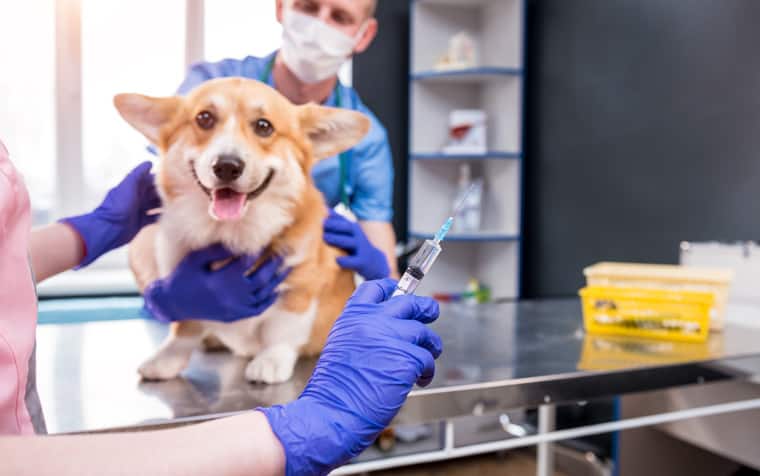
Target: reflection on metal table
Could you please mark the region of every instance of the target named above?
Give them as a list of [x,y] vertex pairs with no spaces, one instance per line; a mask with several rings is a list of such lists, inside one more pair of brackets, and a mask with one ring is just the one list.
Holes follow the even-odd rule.
[[[443,305],[440,318],[434,326],[444,339],[444,353],[437,363],[437,376],[428,388],[414,390],[396,421],[416,423],[519,407],[535,407],[539,404],[581,400],[725,379],[746,378],[760,368],[760,307],[730,306],[729,321],[724,333],[712,335],[706,344],[685,344],[583,335],[579,301],[572,299],[482,305],[474,307]],[[49,429],[52,433],[93,431],[201,419],[262,406],[290,401],[298,396],[313,368],[313,361],[301,361],[291,382],[277,385],[249,384],[243,378],[246,361],[224,352],[206,353],[196,352],[183,378],[165,382],[141,382],[135,370],[155,350],[167,332],[167,327],[153,321],[134,319],[117,321],[43,325],[38,328],[38,383]]]

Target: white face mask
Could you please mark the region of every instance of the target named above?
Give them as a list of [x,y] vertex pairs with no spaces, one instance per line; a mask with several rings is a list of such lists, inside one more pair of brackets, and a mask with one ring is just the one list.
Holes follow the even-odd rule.
[[366,31],[367,21],[360,29],[357,35],[353,38],[330,26],[316,18],[288,8],[284,10],[283,21],[283,44],[281,50],[283,60],[289,69],[301,80],[307,83],[315,83],[326,79],[336,74],[342,65],[351,56],[356,45]]

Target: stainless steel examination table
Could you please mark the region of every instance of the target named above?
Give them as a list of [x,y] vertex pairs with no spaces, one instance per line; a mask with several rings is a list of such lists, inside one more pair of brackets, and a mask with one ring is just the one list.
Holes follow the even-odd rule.
[[[475,306],[444,305],[435,328],[444,338],[444,352],[438,362],[435,380],[428,388],[414,390],[398,416],[398,424],[439,422],[440,433],[435,446],[399,456],[363,460],[337,470],[344,474],[538,444],[538,474],[552,474],[552,442],[573,438],[705,416],[760,408],[760,398],[712,402],[699,407],[560,430],[554,430],[554,405],[633,393],[735,379],[748,380],[760,372],[760,307],[734,304],[729,306],[725,331],[712,335],[706,344],[681,344],[584,335],[579,300],[575,298]],[[313,361],[300,361],[293,381],[278,385],[254,385],[243,381],[246,361],[222,352],[196,353],[181,379],[158,383],[141,383],[135,369],[155,350],[167,332],[167,326],[140,318],[136,309],[124,308],[116,321],[47,324],[39,326],[37,339],[38,385],[50,433],[105,431],[157,427],[209,419],[260,406],[287,402],[297,397],[310,373]],[[456,440],[457,421],[466,416],[495,414],[521,408],[539,408],[537,430],[516,438],[503,431],[498,438],[471,444]]]

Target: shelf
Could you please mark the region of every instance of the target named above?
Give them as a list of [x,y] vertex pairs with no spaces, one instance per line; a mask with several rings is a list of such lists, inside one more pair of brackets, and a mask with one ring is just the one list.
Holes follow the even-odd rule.
[[[416,3],[424,5],[433,5],[456,6],[461,6],[463,2],[460,0],[414,0]],[[482,6],[491,3],[495,3],[502,0],[468,0],[467,4],[470,6]]]
[[519,152],[493,151],[490,151],[484,154],[461,154],[431,153],[412,153],[409,158],[411,160],[490,160],[494,159],[503,160],[521,160],[523,155]]
[[[408,239],[431,239],[445,217],[449,215],[459,192],[459,183],[464,165],[470,168],[472,179],[483,179],[478,232],[468,233],[453,229],[445,239],[444,252],[436,264],[436,270],[427,277],[418,291],[423,294],[439,292],[459,292],[466,289],[471,278],[476,278],[490,287],[494,296],[517,298],[520,286],[519,267],[521,250],[523,143],[523,93],[525,86],[524,46],[525,0],[413,0],[410,18],[410,39],[408,185]],[[450,142],[450,116],[455,110],[481,110],[486,116],[486,140],[480,153],[446,153],[445,145]],[[466,60],[475,67],[453,69],[436,69],[437,65],[448,55],[452,39],[464,31],[473,42],[476,54]]]
[[485,112],[487,120],[487,139],[486,148],[490,151],[522,151],[521,135],[522,125],[522,81],[494,81],[477,84],[439,81],[427,82],[415,81],[410,83],[410,101],[411,107],[410,150],[416,152],[438,152],[448,142],[449,130],[449,118],[451,111],[461,109],[477,109]]
[[481,240],[476,242],[449,240],[448,238],[443,244],[443,251],[431,271],[426,276],[416,293],[420,295],[431,295],[435,293],[456,293],[466,290],[470,279],[474,278],[491,288],[492,296],[501,297],[512,297],[517,296],[518,282],[519,253],[520,247],[516,241],[507,242],[503,241],[491,241]]
[[468,83],[481,83],[510,78],[522,77],[523,73],[521,69],[502,67],[478,67],[456,70],[435,70],[419,72],[410,74],[410,80],[424,82],[445,82]]
[[[474,233],[449,233],[444,240],[444,242],[498,242],[496,241],[513,242],[520,241],[521,237],[518,235],[512,235],[499,233],[481,232]],[[433,239],[433,234],[417,232],[409,232],[409,237],[417,239]]]
[[[464,237],[468,239],[477,238],[481,241],[496,238],[503,240],[520,234],[520,194],[521,160],[481,160],[415,160],[409,162],[409,206],[408,221],[410,230],[422,235],[429,235],[435,232],[444,220],[451,212],[458,189],[458,181],[461,164],[469,163],[473,178],[484,178],[484,184],[481,205],[481,228],[482,232]],[[459,233],[454,229],[452,235]]]
[[476,46],[475,64],[515,71],[520,71],[523,67],[523,57],[524,0],[418,0],[412,5],[411,24],[411,71],[418,72],[429,71],[448,52],[449,42],[454,35],[463,31],[470,34]]
[[[425,425],[429,428],[430,435],[414,442],[407,443],[400,441],[396,441],[395,445],[388,451],[382,451],[375,445],[370,446],[350,463],[366,463],[372,461],[384,460],[412,455],[418,455],[441,450],[443,437],[442,427],[442,423],[433,423]],[[343,468],[351,469],[351,465],[348,465]]]

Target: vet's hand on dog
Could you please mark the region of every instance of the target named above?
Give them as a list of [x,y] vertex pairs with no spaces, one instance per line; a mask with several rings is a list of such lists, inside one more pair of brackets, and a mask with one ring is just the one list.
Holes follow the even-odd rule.
[[[249,270],[257,263],[259,256],[248,256],[236,257],[222,245],[213,245],[205,249],[193,252],[184,258],[171,275],[164,279],[160,279],[150,284],[144,291],[145,306],[156,319],[165,322],[200,319],[230,322],[259,315],[271,306],[278,297],[277,288],[287,276],[291,269],[282,270],[282,259],[278,257],[270,257],[263,261],[252,273],[248,274]],[[213,263],[229,259],[233,260],[218,270],[211,269]]]
[[85,254],[80,267],[88,265],[107,252],[124,245],[131,241],[143,227],[156,221],[158,217],[147,212],[160,207],[160,200],[154,184],[154,176],[150,173],[152,162],[146,161],[136,167],[116,186],[109,191],[104,200],[93,212],[78,216],[65,218],[60,220],[76,230],[84,242]]
[[390,269],[385,254],[373,245],[366,236],[358,223],[350,221],[330,208],[330,215],[324,220],[324,241],[328,244],[344,250],[349,255],[336,258],[341,268],[353,270],[367,280],[373,280],[387,278],[390,274]]
[[434,360],[443,352],[441,338],[426,325],[438,318],[439,306],[433,299],[413,295],[391,298],[397,281],[385,279],[364,283],[352,296],[331,331],[318,363],[302,395],[289,405],[260,409],[267,417],[286,454],[286,474],[326,474],[332,469],[357,455],[374,441],[379,432],[386,428],[401,407],[415,383],[423,386],[431,383],[435,368]]

